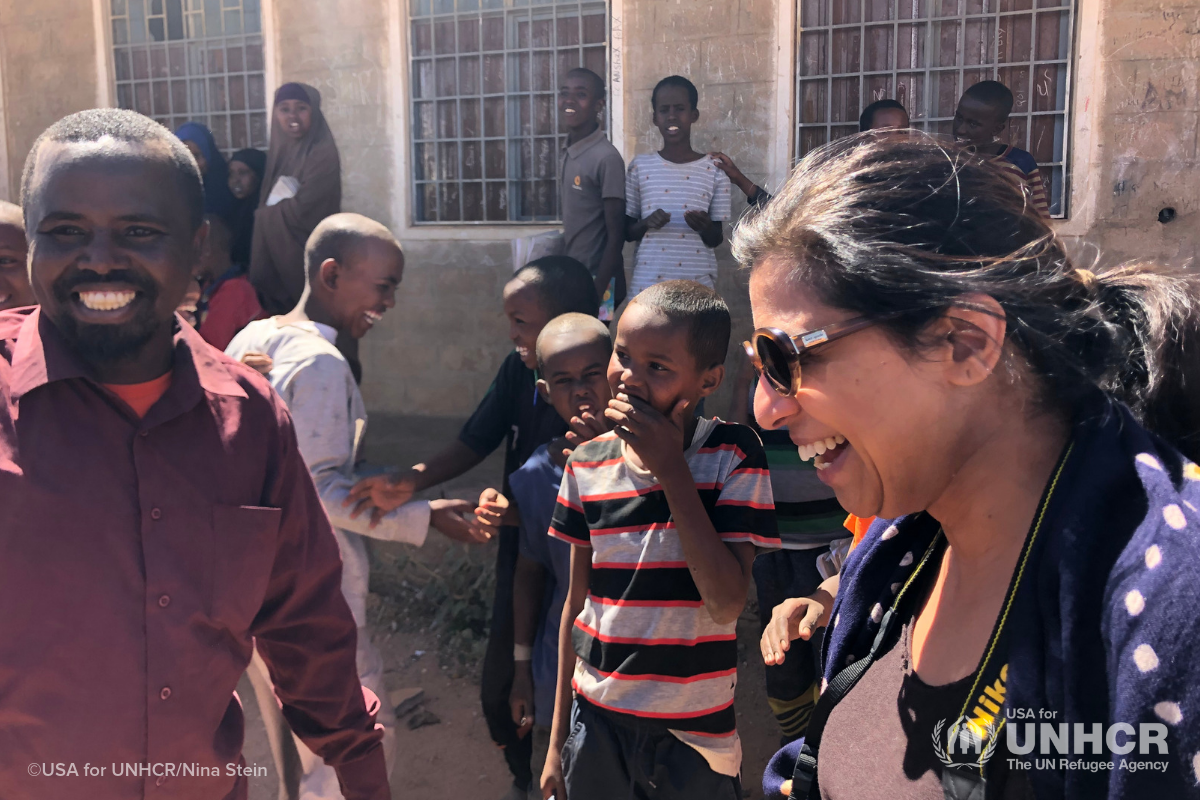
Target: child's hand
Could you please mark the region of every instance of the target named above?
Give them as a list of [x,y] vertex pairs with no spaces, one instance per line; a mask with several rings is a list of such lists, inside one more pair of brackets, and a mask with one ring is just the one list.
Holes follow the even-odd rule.
[[660,208],[651,213],[644,221],[645,226],[651,230],[660,229],[670,222],[672,217],[671,214]]
[[689,415],[693,412],[688,401],[681,399],[667,417],[642,400],[620,393],[610,401],[604,415],[615,424],[614,432],[632,448],[647,469],[660,479],[679,464],[686,466],[683,456],[684,433]]
[[545,760],[544,768],[540,780],[540,786],[543,800],[553,797],[557,800],[568,800],[566,792],[561,759],[561,750],[551,746]]
[[704,210],[690,210],[685,212],[684,217],[686,224],[698,233],[704,233],[712,227],[713,223],[708,212]]
[[518,738],[522,738],[532,729],[534,722],[534,692],[531,665],[531,661],[517,661],[515,665],[512,685],[509,700],[513,723],[518,726],[517,734]]
[[256,370],[265,377],[269,377],[269,374],[273,366],[273,359],[268,355],[260,352],[250,351],[245,354],[241,359],[242,363]]
[[355,506],[350,516],[354,519],[371,509],[371,528],[377,526],[384,515],[410,501],[415,493],[415,488],[419,473],[413,470],[397,475],[377,475],[362,479],[352,487],[342,507]]
[[581,416],[572,417],[569,423],[570,430],[566,433],[565,438],[569,446],[563,450],[564,455],[568,455],[578,446],[610,430],[611,426],[604,416],[597,416],[585,411]]
[[808,641],[817,627],[826,627],[833,599],[821,589],[811,596],[787,599],[773,610],[771,619],[761,637],[760,646],[765,664],[769,666],[782,664],[791,641],[798,638]]
[[473,504],[466,500],[453,499],[430,500],[431,519],[430,524],[450,539],[467,543],[485,543],[490,540],[490,535],[474,529],[467,517],[472,512]]
[[744,175],[729,156],[720,151],[714,151],[707,154],[715,163],[718,168],[725,172],[732,182],[737,184],[740,179],[745,179]]
[[485,537],[485,541],[498,534],[506,513],[510,506],[509,500],[496,489],[488,488],[483,491],[480,496],[474,519],[471,523],[471,529],[476,535]]

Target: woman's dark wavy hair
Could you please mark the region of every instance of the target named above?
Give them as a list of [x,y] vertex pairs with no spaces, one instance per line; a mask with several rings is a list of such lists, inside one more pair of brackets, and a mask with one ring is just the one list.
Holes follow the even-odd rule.
[[768,257],[788,259],[787,282],[813,292],[827,305],[874,318],[900,314],[880,323],[901,345],[920,351],[929,324],[972,293],[992,296],[1006,313],[1008,342],[1031,366],[1041,404],[1071,414],[1096,388],[1127,404],[1147,427],[1163,436],[1195,461],[1200,454],[1200,363],[1196,363],[1200,304],[1196,281],[1186,272],[1143,262],[1079,270],[1067,255],[1064,246],[1030,204],[1027,192],[1006,173],[968,151],[922,135],[901,138],[869,132],[835,141],[803,158],[778,196],[761,212],[744,220],[733,236],[733,253],[743,266],[754,267]]

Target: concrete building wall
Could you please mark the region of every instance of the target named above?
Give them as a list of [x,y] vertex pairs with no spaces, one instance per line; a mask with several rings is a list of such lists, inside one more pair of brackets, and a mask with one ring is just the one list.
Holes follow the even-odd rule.
[[[1103,4],[1083,3],[1080,22],[1081,64],[1076,85],[1076,129],[1082,132],[1085,145],[1076,153],[1072,219],[1061,227],[1064,232],[1096,245],[1108,259],[1143,258],[1181,264],[1200,255],[1200,162],[1197,155],[1197,139],[1200,128],[1200,0],[1107,0]],[[1164,224],[1157,220],[1163,208],[1175,208],[1176,219]]]
[[7,181],[0,189],[0,198],[19,196],[20,175],[25,157],[37,136],[48,126],[65,115],[97,105],[99,87],[95,20],[91,0],[0,0],[0,91],[4,94],[1,102],[0,161],[7,162]]
[[[510,239],[538,231],[526,227],[412,226],[409,221],[406,3],[401,0],[274,0],[265,3],[271,74],[279,81],[300,80],[318,86],[342,155],[345,209],[367,214],[392,226],[404,243],[409,260],[398,306],[363,342],[364,392],[372,412],[460,416],[472,410],[510,346],[499,293],[511,272]],[[1079,0],[1073,95],[1070,218],[1058,224],[1060,232],[1080,244],[1096,244],[1112,258],[1145,257],[1182,263],[1196,255],[1200,198],[1197,138],[1200,127],[1200,0]],[[793,0],[616,0],[614,79],[620,86],[617,145],[629,158],[661,145],[650,119],[650,92],[658,79],[674,72],[690,77],[699,88],[701,116],[693,135],[696,148],[727,151],[753,180],[775,189],[784,176],[790,152]],[[0,194],[15,195],[25,154],[40,130],[67,113],[104,102],[108,85],[103,7],[99,0],[0,0]],[[744,276],[738,273],[725,243],[718,251],[720,292],[729,300],[737,321],[732,351],[750,326]],[[1156,217],[1165,206],[1176,209],[1177,220],[1161,225]],[[735,189],[735,218],[745,206]],[[712,410],[724,411],[724,392]]]

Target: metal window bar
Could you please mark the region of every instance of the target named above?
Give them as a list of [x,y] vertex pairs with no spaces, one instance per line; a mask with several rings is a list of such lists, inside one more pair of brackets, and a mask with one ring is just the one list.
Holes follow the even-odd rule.
[[[797,55],[795,72],[796,158],[802,157],[810,148],[857,128],[854,119],[836,120],[835,85],[855,78],[860,109],[878,98],[870,87],[871,78],[886,78],[885,96],[898,97],[901,78],[920,75],[920,98],[906,97],[914,127],[936,133],[953,120],[953,110],[939,104],[939,83],[943,76],[953,76],[955,100],[966,87],[968,72],[976,79],[1002,79],[1001,70],[1021,77],[1021,85],[1009,85],[1018,99],[1024,94],[1024,104],[1010,116],[1010,128],[1019,132],[1013,143],[1035,153],[1043,150],[1040,163],[1053,217],[1065,218],[1069,183],[1069,130],[1075,41],[1075,0],[1027,0],[1023,3],[1006,0],[969,0],[974,7],[968,14],[965,0],[954,1],[955,13],[946,13],[947,0],[889,0],[886,18],[868,19],[868,0],[853,0],[841,7],[858,11],[856,20],[833,22],[835,0],[796,0]],[[835,72],[835,39],[840,33],[857,34],[858,71]],[[888,69],[868,69],[867,32],[885,28],[890,29],[887,52]],[[1001,36],[1006,30],[1011,34],[1021,20],[1028,23],[1028,41],[1021,58],[1009,60],[1001,50]],[[1060,27],[1056,54],[1040,52],[1039,25],[1057,16]],[[814,85],[823,86],[823,120],[805,120],[805,90]],[[953,23],[955,50],[953,63],[932,63],[943,52],[938,35],[942,23]],[[805,43],[818,41],[823,51],[815,63],[806,61]],[[977,64],[966,64],[966,47],[985,44]],[[986,31],[988,42],[966,41],[971,24]],[[909,63],[900,64],[902,26],[907,26]],[[1053,108],[1038,108],[1037,98],[1054,92],[1057,100]],[[1053,136],[1048,159],[1044,147],[1035,146],[1034,135]],[[817,133],[819,141],[810,141],[805,131]],[[818,34],[819,40],[806,39],[805,34]]]
[[[187,121],[197,121],[209,127],[226,156],[243,147],[267,148],[269,135],[260,0],[109,0],[117,105],[142,112],[173,129]],[[239,64],[231,67],[231,54]]]
[[[411,191],[415,224],[551,223],[560,220],[557,169],[566,134],[559,127],[556,100],[560,66],[586,65],[607,77],[610,59],[609,10],[604,0],[410,0],[409,31],[410,108],[412,115],[412,154],[414,169]],[[587,39],[587,19],[601,21],[600,38]],[[502,43],[488,42],[488,26],[502,30]],[[503,153],[503,175],[497,176],[492,171],[497,153]],[[476,127],[468,136],[465,113],[469,107]],[[472,177],[467,178],[467,152],[473,153],[478,166],[471,165]],[[488,62],[500,65],[500,76],[489,75]],[[448,76],[455,82],[452,91],[446,91],[441,81]],[[489,119],[489,109],[499,112],[503,120]],[[541,86],[537,80],[538,63],[544,66]],[[540,27],[547,38],[540,42],[535,35]],[[500,86],[489,86],[489,77],[498,77]],[[562,33],[575,42],[559,40]],[[472,41],[463,45],[466,31]],[[445,115],[453,107],[453,120]]]

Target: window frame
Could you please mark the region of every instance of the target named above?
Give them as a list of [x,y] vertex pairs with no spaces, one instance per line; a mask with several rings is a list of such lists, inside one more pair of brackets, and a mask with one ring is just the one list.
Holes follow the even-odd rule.
[[[1028,68],[1028,84],[1023,87],[1029,99],[1027,111],[1015,113],[1017,117],[1029,121],[1023,144],[1028,145],[1034,117],[1061,117],[1063,121],[1061,161],[1039,162],[1050,200],[1052,189],[1052,166],[1062,170],[1061,207],[1052,217],[1057,223],[1072,218],[1073,184],[1078,133],[1075,129],[1076,63],[1081,57],[1080,25],[1083,14],[1079,0],[1058,0],[1058,5],[1044,8],[1033,2],[1030,8],[1010,11],[995,10],[973,14],[964,12],[948,15],[930,15],[911,20],[894,17],[889,20],[867,21],[864,0],[859,0],[859,22],[803,26],[802,0],[780,3],[779,30],[786,32],[787,50],[781,49],[781,62],[777,75],[780,93],[786,92],[791,112],[786,136],[780,136],[786,149],[786,164],[795,165],[800,159],[803,129],[825,129],[827,141],[832,141],[834,129],[858,123],[833,121],[833,81],[850,77],[859,77],[859,105],[865,107],[868,100],[867,79],[872,76],[887,76],[892,86],[892,95],[896,95],[897,77],[902,73],[923,75],[922,95],[925,109],[932,111],[936,99],[935,78],[939,73],[956,72],[960,84],[967,73],[986,72],[991,79],[998,79],[1000,69]],[[891,69],[839,73],[832,70],[814,75],[803,75],[802,33],[816,30],[828,32],[857,29],[860,33],[859,66],[866,65],[866,32],[868,28],[890,24],[895,38],[900,24],[920,23],[926,27],[925,53],[928,61],[935,22],[960,22],[960,42],[967,20],[989,20],[994,33],[989,44],[991,63],[978,65],[928,66],[918,69],[899,69],[893,53]],[[1000,18],[1029,15],[1031,21],[1029,59],[1022,61],[998,62]],[[1039,13],[1061,11],[1067,13],[1065,58],[1037,60],[1037,22]],[[1045,65],[1057,65],[1065,70],[1062,110],[1038,111],[1033,108],[1033,95],[1036,90],[1036,68]],[[801,122],[803,80],[819,79],[827,81],[826,122]],[[932,128],[952,120],[953,116],[914,116],[914,127]],[[956,63],[965,60],[956,53]]]
[[[97,53],[97,107],[119,107],[113,35],[111,0],[92,0],[93,18],[96,33]],[[262,39],[264,88],[264,110],[267,142],[261,149],[267,153],[270,136],[273,93],[277,85],[279,71],[275,19],[275,0],[259,0],[260,30],[256,33],[194,39],[166,40],[182,42],[205,42],[217,39],[256,36]],[[211,129],[207,119],[217,113],[230,118],[238,114],[246,115],[249,129],[249,116],[257,112],[251,110],[204,112],[201,119],[192,116],[189,108],[188,119],[201,122]],[[221,150],[227,158],[239,148],[231,146]],[[149,0],[126,0],[130,2],[149,2]],[[244,68],[239,74],[250,74]],[[122,47],[135,47],[132,42]],[[189,0],[181,0],[185,5]],[[247,88],[247,104],[249,99]]]
[[[421,56],[414,55],[412,42],[414,20],[434,20],[440,17],[462,18],[500,11],[506,15],[531,5],[516,6],[509,0],[503,8],[416,17],[411,13],[411,0],[389,0],[390,48],[395,60],[389,74],[394,110],[392,114],[395,174],[399,185],[394,193],[393,204],[396,219],[402,223],[406,232],[416,234],[418,238],[458,238],[507,240],[561,228],[561,217],[551,219],[417,220],[421,185],[441,185],[438,179],[417,181],[417,143],[457,143],[490,140],[482,135],[476,140],[456,136],[419,141],[416,134],[415,103],[432,101],[413,97],[414,64]],[[607,94],[605,120],[610,140],[623,154],[624,98],[622,74],[623,34],[623,0],[592,0],[604,3],[607,29],[604,44]],[[513,143],[551,137],[535,134],[514,136],[505,132],[506,161]],[[553,192],[558,193],[561,177],[557,172],[562,152],[556,145],[552,151],[554,162]],[[505,94],[507,129],[511,98],[523,96],[531,98],[540,93],[532,89]],[[460,173],[452,181],[460,185],[477,182],[483,184],[485,216],[488,178],[465,180]],[[507,192],[524,181],[509,171],[504,181]],[[554,101],[553,113],[557,130],[557,86],[548,91]],[[505,45],[504,54],[534,52],[533,48],[511,48]],[[459,189],[460,215],[465,216],[464,198]],[[481,101],[480,120],[482,126],[482,100],[485,96],[481,84],[479,96]],[[452,99],[476,96],[455,94]],[[587,5],[590,0],[576,0],[581,5]],[[581,41],[576,47],[582,49],[587,46]],[[539,5],[546,0],[531,0]],[[436,53],[430,57],[436,62]]]

